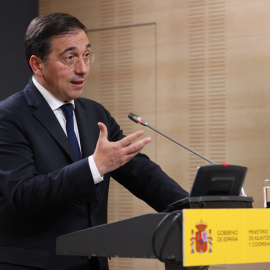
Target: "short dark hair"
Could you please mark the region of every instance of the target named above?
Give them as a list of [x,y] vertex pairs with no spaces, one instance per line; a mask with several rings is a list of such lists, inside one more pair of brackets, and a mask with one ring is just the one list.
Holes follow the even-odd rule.
[[77,28],[84,30],[86,33],[86,27],[76,18],[68,14],[64,13],[52,13],[47,15],[41,16],[36,18],[31,21],[25,34],[24,40],[25,54],[26,59],[32,73],[31,65],[30,67],[29,62],[32,55],[39,57],[44,61],[51,51],[51,38],[54,36],[65,34],[71,31],[72,29]]

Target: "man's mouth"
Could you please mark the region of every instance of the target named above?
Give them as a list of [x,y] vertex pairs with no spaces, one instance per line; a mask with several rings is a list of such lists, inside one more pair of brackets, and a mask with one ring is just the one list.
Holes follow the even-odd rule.
[[83,84],[84,81],[82,80],[78,80],[74,81],[71,81],[72,84],[74,84],[78,85]]
[[72,79],[71,84],[78,88],[82,88],[84,85],[84,80],[73,80]]

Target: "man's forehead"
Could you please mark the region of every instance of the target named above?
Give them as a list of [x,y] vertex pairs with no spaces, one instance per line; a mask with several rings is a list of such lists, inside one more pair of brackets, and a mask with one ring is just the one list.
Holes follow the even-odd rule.
[[[69,47],[60,52],[60,56],[66,53],[67,52],[72,51],[76,51],[74,52],[79,51],[79,48],[77,47],[72,46],[74,47]],[[85,46],[84,50],[85,49],[86,50],[92,47],[91,46],[89,43]]]
[[83,30],[77,30],[75,31],[71,31],[67,33],[55,36],[51,39],[52,50],[56,50],[61,52],[60,53],[67,50],[75,50],[91,48],[91,45],[86,34]]

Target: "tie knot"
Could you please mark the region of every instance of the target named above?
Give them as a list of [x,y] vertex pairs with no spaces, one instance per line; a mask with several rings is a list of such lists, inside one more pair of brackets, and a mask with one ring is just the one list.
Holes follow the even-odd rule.
[[60,107],[62,110],[66,118],[67,119],[71,117],[73,117],[73,108],[71,103],[67,103],[69,104],[65,104]]

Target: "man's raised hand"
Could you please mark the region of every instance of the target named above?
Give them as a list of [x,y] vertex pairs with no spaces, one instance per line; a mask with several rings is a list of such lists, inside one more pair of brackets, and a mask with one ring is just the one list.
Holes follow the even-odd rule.
[[141,139],[135,142],[135,141],[144,134],[144,131],[142,130],[137,131],[120,140],[121,141],[112,142],[108,141],[108,137],[107,128],[103,123],[98,123],[99,129],[100,129],[100,133],[99,137],[93,157],[96,164],[98,170],[101,176],[108,172],[115,170],[129,161],[137,154],[142,150],[145,145],[152,141],[150,137]]

